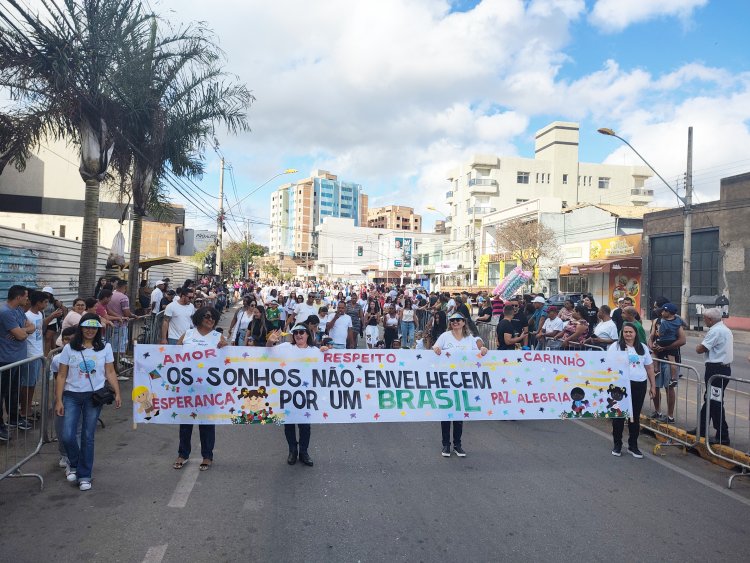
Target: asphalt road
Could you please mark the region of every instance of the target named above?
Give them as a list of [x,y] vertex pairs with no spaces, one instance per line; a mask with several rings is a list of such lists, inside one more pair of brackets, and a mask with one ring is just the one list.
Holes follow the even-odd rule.
[[41,493],[34,479],[13,479],[0,482],[0,560],[21,563],[47,560],[66,561],[180,562],[191,561],[540,561],[655,561],[742,560],[747,556],[750,507],[750,480],[738,480],[730,492],[725,481],[731,472],[670,447],[663,458],[649,454],[655,440],[643,435],[640,441],[646,459],[610,456],[611,440],[606,421],[473,422],[465,424],[464,443],[468,458],[441,458],[438,423],[393,423],[313,426],[311,451],[316,466],[287,466],[284,432],[278,427],[218,426],[214,467],[201,474],[197,430],[193,440],[194,456],[180,472],[171,468],[177,449],[177,427],[159,425],[132,427],[130,410],[106,408],[103,416],[108,428],[98,431],[93,489],[84,493],[68,484],[57,464],[56,444],[50,444],[24,469],[44,474],[46,487]]

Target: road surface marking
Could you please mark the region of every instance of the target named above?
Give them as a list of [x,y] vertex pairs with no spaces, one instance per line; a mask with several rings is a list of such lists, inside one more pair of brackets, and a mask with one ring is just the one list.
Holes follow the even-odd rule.
[[195,463],[193,464],[186,464],[182,470],[183,474],[168,504],[168,507],[175,508],[183,508],[186,506],[187,502],[197,480],[199,471],[199,464]]
[[243,510],[248,511],[261,511],[264,505],[263,499],[249,499],[244,502]]
[[162,545],[149,547],[149,548],[143,561],[143,563],[161,563],[166,552],[168,544],[164,544]]
[[[676,466],[656,456],[643,452],[646,459],[648,459],[660,465],[709,488],[726,496],[744,504],[750,507],[750,500],[732,491],[703,478],[693,474],[686,470]],[[591,426],[581,421],[572,421],[576,424],[610,441],[612,440],[612,435]]]

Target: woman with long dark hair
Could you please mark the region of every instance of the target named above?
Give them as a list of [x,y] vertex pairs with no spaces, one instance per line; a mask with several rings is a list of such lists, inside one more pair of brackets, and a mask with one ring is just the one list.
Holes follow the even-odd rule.
[[392,344],[398,337],[399,317],[396,311],[396,307],[393,303],[387,306],[387,311],[383,316],[384,337],[386,348],[390,349]]
[[[216,328],[220,318],[220,313],[214,308],[207,305],[197,310],[192,316],[193,328],[188,329],[177,341],[177,345],[189,345],[202,348],[222,348],[228,344],[224,337]],[[199,467],[199,471],[206,471],[213,465],[213,450],[215,442],[215,424],[199,424],[199,433],[202,461]],[[191,441],[193,429],[193,424],[180,424],[179,435],[178,457],[172,467],[178,470],[182,468],[189,458],[191,451]]]
[[95,288],[92,296],[98,299],[99,297],[99,293],[104,287],[107,283],[107,278],[105,277],[100,277]]
[[[629,373],[631,393],[632,415],[628,425],[629,436],[628,441],[628,451],[634,457],[639,459],[643,457],[637,443],[640,429],[640,415],[645,398],[648,380],[649,393],[652,398],[656,395],[655,378],[652,358],[648,347],[642,344],[638,338],[636,326],[632,323],[625,321],[618,341],[610,344],[609,351],[627,351],[630,365]],[[612,431],[614,444],[611,454],[616,457],[621,456],[622,442],[625,418],[612,418]]]
[[244,346],[266,346],[267,330],[267,321],[265,315],[265,310],[263,306],[257,305],[254,310],[252,319],[245,334]]
[[[284,431],[289,449],[287,460],[288,465],[294,465],[298,459],[305,465],[312,467],[314,463],[308,452],[311,432],[311,424],[284,424]],[[315,338],[310,328],[302,324],[295,324],[291,330],[293,343],[279,343],[281,338],[281,331],[277,330],[268,334],[267,346],[278,346],[277,351],[282,354],[285,348],[291,352],[295,348],[301,350],[314,347]],[[298,438],[295,425],[300,433]]]
[[365,331],[366,345],[368,349],[373,349],[378,341],[379,331],[378,327],[380,319],[379,306],[378,302],[372,298],[368,304],[367,310],[365,314],[365,322],[366,326]]
[[588,332],[587,337],[591,337],[594,336],[593,331],[599,320],[598,317],[599,308],[596,306],[594,298],[591,294],[588,294],[582,298],[582,305],[585,311],[584,319],[588,322]]
[[[76,332],[70,343],[66,344],[61,353],[55,393],[55,414],[63,417],[62,433],[60,437],[65,447],[69,464],[66,473],[67,481],[73,483],[77,482],[80,490],[85,491],[91,489],[94,455],[94,443],[96,426],[102,406],[93,404],[92,397],[95,391],[103,388],[106,380],[115,392],[115,408],[121,407],[120,388],[114,368],[114,358],[111,345],[102,341],[102,325],[97,314],[86,313],[82,316]],[[79,447],[77,436],[79,420],[82,428]]]

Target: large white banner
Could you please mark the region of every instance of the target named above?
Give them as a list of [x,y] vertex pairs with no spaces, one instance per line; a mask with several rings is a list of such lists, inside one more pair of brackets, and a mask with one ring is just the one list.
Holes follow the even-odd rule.
[[477,353],[444,352],[440,357],[430,350],[330,350],[324,353],[312,348],[302,350],[286,344],[271,348],[233,347],[207,349],[184,346],[137,345],[133,394],[135,423],[261,424],[306,423],[345,423],[447,420],[514,420],[629,417],[631,411],[628,356],[623,352],[492,351],[483,357]]

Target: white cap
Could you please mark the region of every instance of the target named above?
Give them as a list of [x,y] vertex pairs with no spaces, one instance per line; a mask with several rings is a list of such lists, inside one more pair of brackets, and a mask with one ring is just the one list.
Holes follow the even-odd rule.
[[161,281],[157,281],[155,285],[156,286],[168,283],[166,280],[159,280]]
[[532,301],[532,303],[538,303],[545,304],[546,302],[546,301],[543,297],[539,296],[536,296]]
[[54,295],[54,291],[52,287],[50,286],[45,286],[42,290],[42,292],[52,294],[50,295]]

